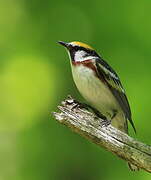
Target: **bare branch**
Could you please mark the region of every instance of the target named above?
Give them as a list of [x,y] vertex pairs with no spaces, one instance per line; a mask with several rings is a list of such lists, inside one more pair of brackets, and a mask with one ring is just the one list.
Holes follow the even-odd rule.
[[132,138],[126,134],[109,125],[107,127],[103,127],[102,124],[103,120],[97,117],[93,114],[85,109],[82,109],[78,107],[78,105],[72,97],[69,97],[69,98],[62,102],[62,105],[58,107],[61,112],[57,113],[55,112],[53,113],[57,121],[65,125],[70,128],[77,133],[85,137],[94,143],[104,148],[113,153],[119,157],[133,164],[146,171],[151,172],[151,146],[147,145]]

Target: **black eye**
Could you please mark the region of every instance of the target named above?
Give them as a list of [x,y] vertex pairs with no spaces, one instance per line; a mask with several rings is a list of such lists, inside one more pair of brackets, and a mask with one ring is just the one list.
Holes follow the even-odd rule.
[[80,47],[76,46],[72,49],[74,49],[74,51],[76,51],[80,50]]
[[89,49],[79,46],[71,46],[70,52],[71,50],[74,55],[75,53],[75,52],[79,51],[83,51],[87,53],[85,54],[84,57],[89,56],[94,56],[99,57],[99,55],[93,50]]

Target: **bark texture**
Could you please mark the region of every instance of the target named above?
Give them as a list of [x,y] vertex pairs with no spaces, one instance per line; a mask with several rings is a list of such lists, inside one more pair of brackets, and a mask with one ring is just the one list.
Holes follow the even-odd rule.
[[150,146],[138,141],[110,125],[106,126],[103,120],[97,117],[92,113],[85,109],[81,108],[77,102],[73,98],[69,96],[66,100],[64,100],[60,106],[58,106],[60,112],[54,112],[53,114],[58,122],[65,125],[70,128],[77,133],[81,135],[98,145],[113,153],[117,156],[123,159],[128,162],[133,164],[146,171],[151,173],[151,146]]

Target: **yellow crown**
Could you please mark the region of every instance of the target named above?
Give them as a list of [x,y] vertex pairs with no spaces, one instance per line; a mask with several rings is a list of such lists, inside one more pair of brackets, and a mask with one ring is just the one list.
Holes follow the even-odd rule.
[[84,43],[76,41],[72,42],[71,43],[71,44],[83,47],[89,49],[93,50],[94,49],[90,46]]

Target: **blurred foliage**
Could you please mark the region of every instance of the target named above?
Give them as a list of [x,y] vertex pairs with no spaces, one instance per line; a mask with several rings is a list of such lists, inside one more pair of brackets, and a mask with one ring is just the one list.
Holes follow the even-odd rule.
[[88,0],[72,0],[54,1],[46,0],[42,1],[38,0],[0,0],[0,82],[1,82],[0,95],[0,180],[78,180],[115,180],[119,179],[140,180],[149,180],[150,176],[148,173],[141,171],[137,173],[130,172],[125,163],[113,155],[87,141],[56,122],[50,114],[50,112],[55,111],[58,104],[69,94],[82,100],[73,82],[70,69],[69,61],[65,50],[56,43],[58,40],[69,41],[78,40],[92,45],[116,70],[121,78],[128,95],[132,110],[133,118],[137,128],[137,138],[149,144],[151,138],[149,122],[150,117],[151,87],[151,55],[150,46],[151,38],[150,34],[151,30],[151,24],[150,20],[151,12],[151,2],[148,0],[141,0],[125,1],[117,0],[113,1],[97,0],[92,1]]

